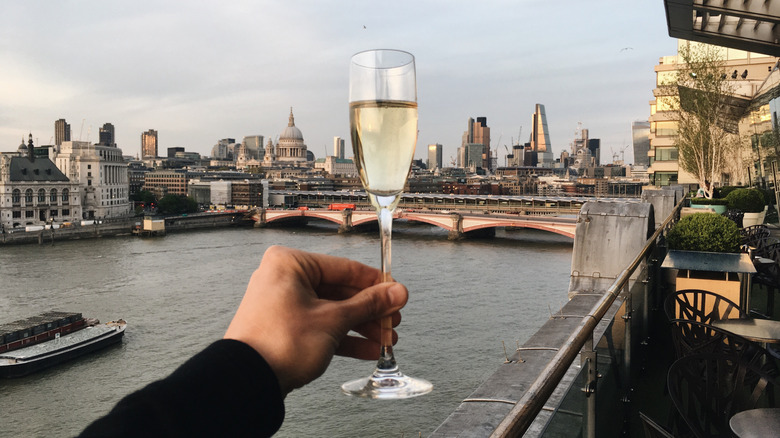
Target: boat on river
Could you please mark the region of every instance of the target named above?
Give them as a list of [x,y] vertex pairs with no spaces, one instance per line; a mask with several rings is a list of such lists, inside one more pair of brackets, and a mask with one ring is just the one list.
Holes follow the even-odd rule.
[[127,323],[122,319],[102,324],[96,319],[84,318],[81,313],[50,311],[28,318],[0,325],[0,376],[5,378],[20,377],[97,350],[121,341]]

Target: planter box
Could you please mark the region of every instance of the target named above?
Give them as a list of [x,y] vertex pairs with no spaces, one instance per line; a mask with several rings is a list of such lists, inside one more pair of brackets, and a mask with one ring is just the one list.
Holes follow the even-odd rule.
[[702,209],[709,210],[715,213],[720,214],[724,214],[727,209],[727,205],[711,204],[695,204],[691,203],[690,207],[696,209]]
[[677,271],[674,275],[676,282],[675,290],[696,289],[709,291],[728,299],[739,305],[746,313],[749,309],[749,296],[751,275],[757,272],[748,254],[742,253],[720,253],[689,251],[670,250],[660,267]]

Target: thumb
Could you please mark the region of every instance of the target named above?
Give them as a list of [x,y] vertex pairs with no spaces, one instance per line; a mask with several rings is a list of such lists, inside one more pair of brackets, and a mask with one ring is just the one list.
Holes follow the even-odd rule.
[[361,291],[352,297],[341,302],[345,318],[345,322],[349,329],[366,322],[390,315],[399,310],[405,305],[408,299],[408,290],[403,284],[395,282],[384,282],[367,288]]

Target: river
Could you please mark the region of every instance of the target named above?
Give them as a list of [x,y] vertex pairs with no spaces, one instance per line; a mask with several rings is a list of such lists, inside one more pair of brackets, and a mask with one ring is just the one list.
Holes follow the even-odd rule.
[[[379,263],[379,233],[338,234],[329,224],[293,228],[221,229],[172,234],[159,238],[124,237],[0,247],[0,321],[8,322],[52,309],[76,311],[103,321],[124,318],[129,324],[122,344],[21,379],[0,380],[0,437],[73,436],[94,419],[106,413],[124,395],[166,375],[193,354],[222,336],[266,247],[276,244],[353,258],[378,267]],[[393,244],[393,275],[410,289],[410,299],[404,310],[395,352],[402,372],[428,379],[435,385],[432,394],[403,401],[372,401],[341,395],[340,383],[371,373],[374,363],[336,357],[323,377],[286,397],[286,420],[277,437],[415,437],[429,435],[471,392],[505,360],[503,342],[509,352],[536,331],[549,316],[566,302],[572,247],[571,239],[539,231],[498,231],[494,239],[447,241],[446,232],[439,228],[401,223],[395,225]]]

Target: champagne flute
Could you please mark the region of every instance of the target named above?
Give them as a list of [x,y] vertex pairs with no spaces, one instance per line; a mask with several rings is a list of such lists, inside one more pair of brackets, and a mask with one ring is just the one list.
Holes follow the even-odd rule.
[[[352,57],[350,69],[350,89],[349,102],[351,138],[355,159],[362,183],[370,201],[377,211],[381,242],[381,267],[385,281],[393,281],[391,275],[391,238],[393,214],[407,180],[415,150],[417,137],[417,108],[415,63],[414,56],[407,52],[383,49],[359,52]],[[342,384],[342,390],[345,394],[375,399],[400,399],[426,394],[432,390],[432,384],[424,380],[406,376],[399,371],[392,349],[392,325],[391,316],[381,320],[381,344],[380,357],[371,376]]]

